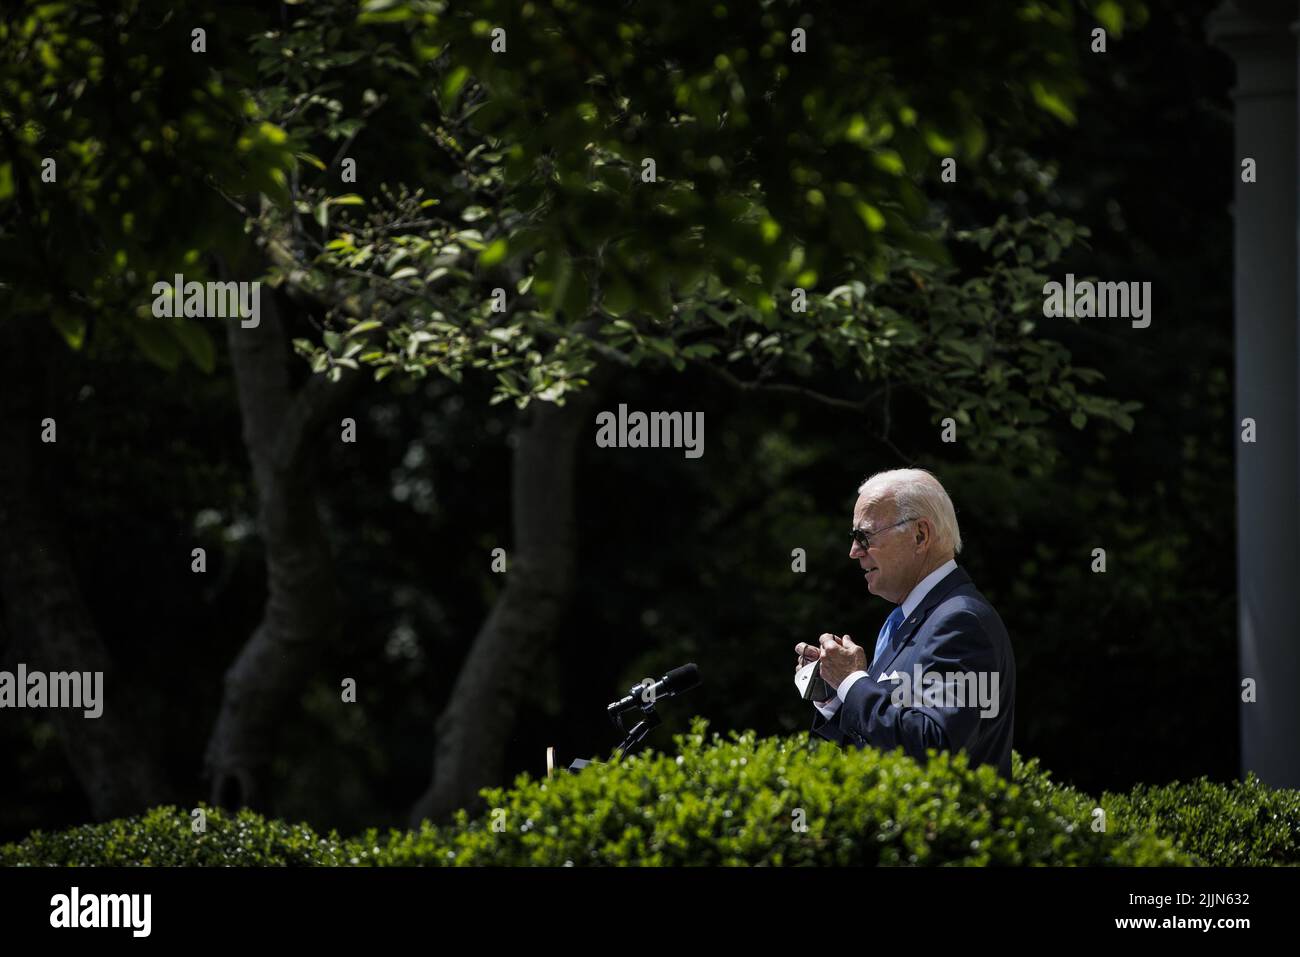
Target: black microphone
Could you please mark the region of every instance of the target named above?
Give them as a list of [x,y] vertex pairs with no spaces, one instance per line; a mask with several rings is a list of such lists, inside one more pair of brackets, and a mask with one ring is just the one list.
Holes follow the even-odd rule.
[[701,684],[697,664],[690,663],[672,670],[656,682],[649,684],[642,682],[632,688],[627,696],[607,706],[607,712],[611,718],[647,703],[652,705],[659,700],[671,697],[689,690]]

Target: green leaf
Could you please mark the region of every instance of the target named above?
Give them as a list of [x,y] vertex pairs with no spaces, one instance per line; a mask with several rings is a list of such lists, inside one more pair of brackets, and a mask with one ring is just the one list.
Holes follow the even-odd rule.
[[73,350],[80,350],[84,342],[86,327],[86,321],[80,316],[56,307],[51,316],[52,322],[56,329]]
[[646,337],[646,341],[647,345],[664,356],[672,357],[676,355],[677,351],[673,342],[669,340],[656,337]]
[[718,348],[712,344],[706,343],[698,343],[685,347],[682,351],[682,355],[690,359],[706,359],[718,353]]
[[880,232],[884,227],[886,222],[884,216],[877,207],[864,201],[859,201],[854,204],[855,210],[869,230],[873,232]]
[[413,16],[414,12],[409,6],[399,3],[399,0],[367,0],[356,20],[359,25],[403,22]]
[[1093,13],[1097,21],[1110,33],[1122,36],[1125,18],[1124,10],[1120,3],[1110,0],[1103,0],[1094,7]]
[[1043,109],[1069,125],[1073,125],[1077,122],[1074,112],[1060,95],[1048,89],[1039,81],[1033,81],[1030,85],[1030,90],[1036,104]]
[[463,87],[470,75],[468,67],[462,65],[455,68],[448,73],[444,80],[442,88],[442,102],[444,109],[449,110],[455,98]]
[[485,268],[491,268],[504,260],[508,251],[508,244],[505,238],[498,238],[488,245],[479,256],[479,266]]
[[602,305],[609,312],[617,316],[623,315],[634,309],[637,301],[635,293],[630,285],[619,277],[614,277],[602,293]]
[[955,150],[956,143],[933,128],[927,128],[923,134],[926,145],[934,155],[944,157],[952,155]]
[[171,327],[172,333],[194,365],[203,372],[210,375],[215,369],[215,348],[211,337],[206,328],[201,325],[199,320],[183,319],[175,322]]
[[895,176],[905,175],[906,169],[903,159],[895,150],[881,149],[872,154],[872,162],[878,169]]
[[164,323],[150,319],[127,322],[127,329],[142,353],[147,359],[165,370],[172,371],[176,369],[182,359],[182,351],[175,336],[166,328]]
[[958,339],[945,339],[941,345],[946,348],[956,352],[970,360],[974,365],[979,366],[983,360],[983,349],[980,344],[968,342]]
[[285,131],[274,124],[265,121],[258,125],[257,132],[260,138],[269,143],[277,146],[283,144],[287,141],[287,135]]

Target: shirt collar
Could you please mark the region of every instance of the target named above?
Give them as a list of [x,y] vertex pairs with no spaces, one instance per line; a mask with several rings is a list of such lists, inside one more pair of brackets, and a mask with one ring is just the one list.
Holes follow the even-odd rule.
[[934,586],[957,568],[955,558],[949,560],[937,568],[919,582],[915,586],[902,603],[901,607],[904,620],[910,617]]

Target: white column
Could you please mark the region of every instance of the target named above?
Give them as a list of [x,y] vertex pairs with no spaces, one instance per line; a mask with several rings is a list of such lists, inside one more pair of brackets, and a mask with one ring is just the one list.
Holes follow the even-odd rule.
[[[1297,11],[1295,2],[1228,0],[1208,20],[1209,38],[1236,61],[1238,86],[1234,89],[1236,154],[1226,174],[1234,177],[1236,421],[1233,426],[1236,459],[1240,677],[1256,681],[1256,702],[1239,704],[1242,772],[1254,771],[1270,786],[1300,788],[1300,371],[1298,295],[1297,142],[1297,39],[1292,27]],[[1257,182],[1242,183],[1240,164],[1247,156],[1257,162]],[[1248,417],[1256,421],[1256,443],[1241,443],[1241,421]],[[1221,555],[1215,541],[1201,543],[1207,562]]]

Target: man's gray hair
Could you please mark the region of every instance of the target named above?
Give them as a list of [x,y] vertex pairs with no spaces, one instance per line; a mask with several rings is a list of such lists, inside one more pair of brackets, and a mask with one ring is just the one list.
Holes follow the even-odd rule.
[[953,504],[947,492],[932,473],[921,469],[896,469],[876,473],[868,478],[858,489],[859,495],[867,495],[869,504],[889,500],[896,506],[896,520],[927,518],[934,527],[937,545],[946,549],[950,548],[954,555],[961,552],[962,542]]

